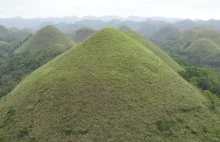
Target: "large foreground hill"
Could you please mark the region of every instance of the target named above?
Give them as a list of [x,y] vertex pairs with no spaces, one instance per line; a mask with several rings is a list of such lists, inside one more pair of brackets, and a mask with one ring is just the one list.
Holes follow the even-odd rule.
[[219,137],[220,125],[219,119],[215,113],[209,108],[209,101],[196,89],[181,78],[178,74],[151,51],[125,34],[115,29],[107,28],[98,32],[78,46],[68,51],[37,70],[30,75],[24,80],[6,97],[0,103],[0,125],[4,138],[10,137],[12,141],[22,142],[33,141],[46,141],[61,142],[74,141],[78,142],[93,141],[136,141],[160,142],[164,141],[183,142],[205,142],[215,140]]

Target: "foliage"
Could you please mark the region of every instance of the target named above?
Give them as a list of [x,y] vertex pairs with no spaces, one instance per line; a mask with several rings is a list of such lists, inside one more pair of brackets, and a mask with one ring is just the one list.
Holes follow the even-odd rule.
[[220,74],[215,72],[214,70],[208,68],[202,67],[196,67],[186,66],[185,69],[185,71],[179,72],[180,75],[189,82],[195,86],[199,87],[202,90],[209,90],[214,94],[215,94],[220,97]]

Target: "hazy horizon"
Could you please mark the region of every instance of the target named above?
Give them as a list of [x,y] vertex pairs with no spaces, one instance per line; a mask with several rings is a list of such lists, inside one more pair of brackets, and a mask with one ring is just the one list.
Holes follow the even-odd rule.
[[169,0],[165,1],[161,0],[113,0],[109,1],[95,0],[91,1],[87,0],[64,0],[60,1],[56,0],[31,0],[33,1],[25,0],[1,0],[0,11],[0,18],[10,18],[14,17],[31,18],[39,18],[60,17],[75,16],[79,17],[88,16],[95,16],[99,17],[104,16],[117,16],[121,17],[126,18],[130,16],[147,17],[160,17],[169,18],[192,19],[192,20],[199,19],[203,20],[216,19],[220,19],[220,15],[217,13],[220,13],[220,1],[216,0]]

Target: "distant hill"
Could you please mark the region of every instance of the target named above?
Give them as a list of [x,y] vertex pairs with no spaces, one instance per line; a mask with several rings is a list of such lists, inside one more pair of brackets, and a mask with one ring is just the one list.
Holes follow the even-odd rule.
[[158,56],[163,61],[176,71],[178,71],[176,72],[180,71],[184,69],[170,57],[166,52],[162,50],[151,42],[144,37],[133,31],[129,30],[130,31],[124,31],[124,33],[125,33],[132,38],[146,47]]
[[178,47],[180,43],[181,44],[182,44],[180,40],[179,39],[180,34],[181,36],[181,31],[176,28],[172,26],[166,26],[162,28],[157,32],[150,37],[150,40],[162,49],[166,51],[176,50],[174,48]]
[[215,31],[217,30],[212,30],[206,29],[208,30],[203,30],[196,36],[194,40],[196,40],[202,38],[206,38],[213,41],[214,42],[219,46],[220,46],[220,32]]
[[40,51],[42,49],[51,45],[58,44],[64,45],[68,47],[70,47],[74,45],[74,42],[70,39],[63,33],[53,26],[49,26],[51,25],[47,26],[35,33],[31,38],[15,51],[16,54],[28,52],[32,53],[35,52]]
[[205,38],[201,38],[197,40],[190,45],[186,50],[186,51],[191,53],[195,55],[196,56],[201,56],[201,58],[203,58],[211,55],[215,55],[216,53],[220,53],[220,48],[217,44],[210,40]]
[[22,29],[16,29],[18,30],[14,29],[8,29],[11,31],[14,38],[14,39],[22,41],[23,40],[29,36],[35,33],[30,29],[26,28]]
[[83,27],[75,31],[75,34],[73,36],[73,41],[76,41],[74,42],[79,43],[83,41],[94,33],[96,32],[96,31],[88,27]]
[[214,66],[213,65],[217,67],[219,64],[220,58],[218,57],[220,54],[220,48],[217,44],[210,40],[205,38],[200,38],[191,44],[186,50],[186,54],[194,63],[201,64],[205,64],[210,66]]
[[7,42],[11,40],[11,36],[12,36],[11,32],[6,28],[4,26],[0,25],[0,41],[6,41]]
[[123,26],[119,27],[119,30],[123,31],[132,30],[129,26],[125,25],[121,25]]
[[188,47],[198,35],[199,34],[204,30],[199,27],[193,27],[183,32],[180,36],[180,40],[184,42],[182,43],[188,44],[184,46]]
[[45,142],[46,141],[62,142],[71,141],[94,141],[98,142],[109,141],[173,141],[177,142],[210,141],[217,139],[220,129],[220,119],[210,107],[210,103],[200,92],[185,81],[173,70],[148,49],[118,30],[111,28],[106,28],[96,33],[77,47],[71,49],[34,72],[19,84],[10,94],[0,101],[0,122],[1,130],[5,139],[11,138],[14,141],[20,142],[39,141]]

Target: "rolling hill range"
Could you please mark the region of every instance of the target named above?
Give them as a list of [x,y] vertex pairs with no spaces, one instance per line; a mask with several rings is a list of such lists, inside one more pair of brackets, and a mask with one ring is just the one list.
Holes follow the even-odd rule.
[[196,89],[189,84],[184,80],[172,69],[151,51],[125,34],[113,28],[105,28],[95,34],[78,46],[71,49],[34,72],[19,84],[10,94],[0,101],[0,124],[1,132],[5,139],[9,137],[14,141],[20,142],[37,141],[43,142],[47,141],[60,142],[75,141],[79,142],[90,141],[145,141],[160,142],[158,141],[189,142],[210,141],[219,137],[220,125],[220,120],[214,112],[209,109],[210,102]]
[[122,31],[132,38],[146,47],[150,50],[155,54],[163,61],[176,71],[179,72],[177,71],[182,71],[183,69],[180,65],[173,60],[168,54],[155,45],[144,37],[133,31],[129,30],[126,31]]
[[37,52],[46,47],[53,45],[63,45],[67,47],[71,47],[75,45],[73,41],[70,39],[63,33],[53,26],[50,26],[50,25],[43,28],[37,32],[26,42],[20,47],[16,50],[15,51],[16,54],[24,53],[27,52],[32,53]]
[[73,41],[76,41],[74,42],[79,43],[83,41],[94,33],[96,32],[96,31],[88,27],[83,27],[75,31],[75,34],[73,36]]

